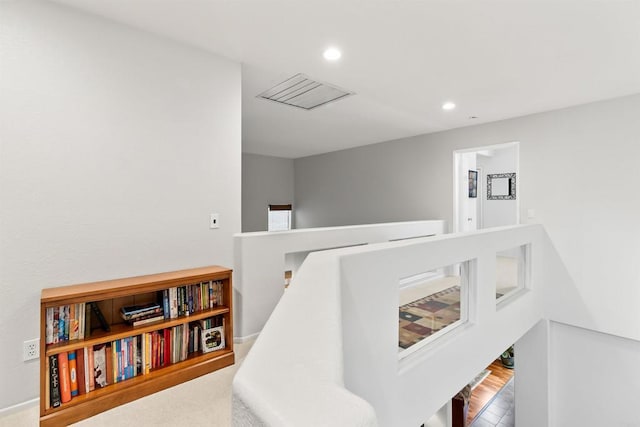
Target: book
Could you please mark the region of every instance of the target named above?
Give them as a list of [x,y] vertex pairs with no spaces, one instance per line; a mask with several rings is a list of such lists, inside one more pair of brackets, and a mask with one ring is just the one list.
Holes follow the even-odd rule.
[[78,314],[79,334],[79,338],[84,340],[85,336],[85,303],[79,303],[76,311]]
[[146,312],[142,312],[139,314],[125,318],[121,312],[121,317],[123,317],[123,320],[129,324],[141,320],[145,320],[149,318],[153,318],[160,317],[165,318],[164,313],[162,307],[158,308],[158,309]]
[[60,325],[59,316],[60,316],[58,307],[54,307],[53,312],[53,341],[52,341],[54,344],[59,342],[59,329]]
[[69,307],[69,339],[74,340],[79,338],[79,326],[76,312],[77,304],[71,304]]
[[145,351],[144,370],[144,374],[148,374],[150,372],[152,364],[152,334],[150,333],[146,333],[144,334],[145,342]]
[[64,341],[69,341],[70,331],[70,306],[65,304],[64,309]]
[[58,331],[58,341],[61,342],[65,341],[65,306],[60,306],[58,312],[59,313],[58,320],[58,326],[59,324]]
[[76,352],[71,350],[68,354],[68,358],[70,381],[70,392],[72,397],[77,396],[78,394],[78,388],[77,367]]
[[112,356],[113,348],[114,347],[113,343],[109,343],[105,345],[105,371],[106,383],[107,385],[116,383],[116,378],[114,375],[114,360]]
[[58,361],[60,384],[60,394],[62,403],[68,403],[71,399],[71,381],[70,376],[68,356],[66,352],[58,353]]
[[88,390],[91,391],[95,390],[95,382],[94,359],[94,352],[93,347],[87,347],[88,360],[88,364],[87,377],[86,381],[88,382]]
[[170,318],[169,299],[169,293],[168,289],[164,289],[162,292],[162,297],[164,313],[164,317],[167,319]]
[[50,391],[50,406],[54,408],[59,407],[61,404],[60,386],[59,377],[58,359],[57,355],[51,355],[49,357]]
[[134,319],[140,317],[147,316],[151,314],[162,314],[163,310],[162,306],[160,304],[152,302],[147,304],[131,306],[121,307],[120,312],[123,320],[129,320]]
[[46,309],[46,336],[45,343],[48,344],[52,344],[53,342],[53,333],[54,329],[53,325],[54,317],[54,309],[55,308],[51,307]]
[[224,326],[218,326],[213,328],[204,330],[202,332],[202,352],[205,353],[225,348],[224,330]]
[[163,361],[163,365],[161,366],[167,366],[170,364],[171,356],[171,331],[169,328],[165,328],[167,329],[164,329],[164,344]]
[[92,309],[91,305],[93,303],[89,302],[84,304],[85,305],[84,322],[84,331],[83,338],[86,338],[90,336],[91,330],[91,315]]
[[85,347],[82,350],[84,362],[84,367],[83,365],[84,373],[84,389],[86,394],[91,390],[90,385],[91,380],[89,380],[93,378],[92,374],[92,370],[89,361],[90,352],[89,354],[89,348]]
[[77,395],[87,394],[87,390],[85,380],[85,349],[81,348],[76,351],[76,365],[77,387]]
[[169,300],[170,316],[168,316],[172,319],[178,317],[178,310],[177,291],[177,287],[173,287],[169,289]]
[[161,312],[160,314],[156,314],[149,317],[137,319],[133,321],[128,322],[130,325],[135,327],[158,321],[163,321],[165,320],[164,316]]
[[95,388],[101,388],[107,386],[107,366],[106,362],[107,358],[106,352],[106,348],[105,344],[101,344],[93,347],[94,363],[94,380]]

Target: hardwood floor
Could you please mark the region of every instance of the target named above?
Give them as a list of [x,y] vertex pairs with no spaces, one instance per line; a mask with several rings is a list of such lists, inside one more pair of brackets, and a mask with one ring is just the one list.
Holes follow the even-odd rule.
[[493,363],[486,368],[491,370],[491,374],[485,379],[472,391],[469,406],[467,420],[467,424],[470,424],[473,420],[482,410],[485,405],[490,402],[493,398],[514,375],[514,370],[505,368],[502,364],[499,358],[491,362]]

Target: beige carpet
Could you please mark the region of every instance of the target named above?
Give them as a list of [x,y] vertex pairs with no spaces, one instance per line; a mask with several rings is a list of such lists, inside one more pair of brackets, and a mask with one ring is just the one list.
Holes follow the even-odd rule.
[[[118,407],[75,424],[75,426],[103,426],[107,427],[130,426],[178,426],[187,425],[192,427],[199,426],[231,426],[231,383],[235,373],[253,344],[253,340],[242,344],[235,344],[236,361],[234,365],[204,376]],[[39,407],[35,405],[25,409],[0,418],[0,426],[4,427],[31,426],[37,426],[39,421]]]

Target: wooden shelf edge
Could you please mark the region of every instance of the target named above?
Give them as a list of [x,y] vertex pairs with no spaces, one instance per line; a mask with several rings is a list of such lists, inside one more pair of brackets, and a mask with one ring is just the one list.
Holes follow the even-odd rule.
[[212,280],[224,279],[230,275],[233,270],[220,266],[204,267],[154,274],[95,282],[56,287],[43,289],[41,295],[41,303],[47,307],[54,306],[64,301],[83,302],[128,295],[190,284],[197,281]]
[[[54,409],[50,409],[41,414],[40,421],[40,427],[67,425],[98,414],[113,408],[196,378],[235,364],[235,354],[232,350],[215,357],[206,357],[206,355],[192,359],[191,364],[187,361],[176,364],[160,370],[159,374],[148,378],[142,375],[137,383],[122,382],[105,388],[103,394]],[[185,362],[189,366],[184,366]],[[171,369],[174,365],[176,369]],[[118,387],[120,383],[123,387]]]

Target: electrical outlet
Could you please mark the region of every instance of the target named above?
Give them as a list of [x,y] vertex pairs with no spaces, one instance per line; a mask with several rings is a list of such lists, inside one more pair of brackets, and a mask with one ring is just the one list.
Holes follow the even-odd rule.
[[211,214],[210,215],[210,228],[212,229],[219,228],[219,214],[217,213],[213,213]]
[[23,361],[33,360],[39,358],[39,339],[32,339],[34,340],[24,341],[23,344]]

